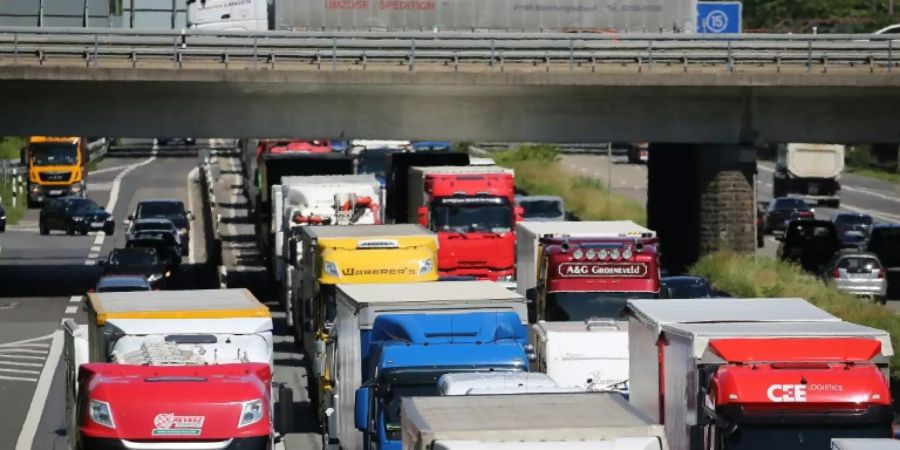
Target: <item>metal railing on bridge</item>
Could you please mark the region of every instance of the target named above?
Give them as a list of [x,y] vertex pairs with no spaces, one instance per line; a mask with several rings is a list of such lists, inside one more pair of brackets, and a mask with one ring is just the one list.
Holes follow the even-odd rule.
[[315,70],[343,70],[348,65],[359,69],[440,70],[500,70],[518,68],[577,71],[636,67],[641,72],[718,68],[730,72],[760,68],[779,72],[784,68],[828,71],[835,68],[852,68],[881,73],[890,71],[900,63],[894,54],[900,40],[889,35],[826,35],[740,34],[729,35],[659,34],[397,32],[230,32],[112,30],[108,29],[25,28],[0,28],[0,65],[53,65],[77,63],[87,67],[243,68],[278,69],[311,67]]

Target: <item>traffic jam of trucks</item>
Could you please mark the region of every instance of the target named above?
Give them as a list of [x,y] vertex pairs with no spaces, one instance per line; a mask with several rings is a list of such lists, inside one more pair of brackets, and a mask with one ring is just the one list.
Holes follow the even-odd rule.
[[323,450],[552,450],[569,449],[702,450],[867,448],[858,445],[884,445],[894,434],[889,361],[894,352],[888,332],[846,322],[799,298],[662,298],[659,238],[654,231],[630,221],[522,221],[513,171],[442,149],[417,149],[408,141],[299,141],[283,139],[241,143],[243,167],[259,243],[290,334],[305,357],[310,418],[294,416],[294,391],[273,380],[275,357],[272,312],[244,289],[91,293],[86,298],[88,325],[65,322],[67,434],[72,449],[283,449],[285,434],[301,421],[317,423]]

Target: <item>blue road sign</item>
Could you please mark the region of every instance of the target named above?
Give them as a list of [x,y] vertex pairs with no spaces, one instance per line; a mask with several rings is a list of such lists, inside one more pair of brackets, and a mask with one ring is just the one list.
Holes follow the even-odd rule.
[[742,6],[740,2],[724,1],[720,2],[714,1],[698,1],[697,6],[697,32],[713,34],[736,33],[741,33]]

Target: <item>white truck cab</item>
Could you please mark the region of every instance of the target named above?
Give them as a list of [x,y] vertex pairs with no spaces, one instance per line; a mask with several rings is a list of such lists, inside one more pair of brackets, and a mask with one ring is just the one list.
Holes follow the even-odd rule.
[[546,393],[573,392],[580,392],[581,390],[561,387],[548,375],[540,373],[518,372],[470,372],[468,373],[449,373],[440,377],[438,381],[438,389],[441,396],[474,395]]

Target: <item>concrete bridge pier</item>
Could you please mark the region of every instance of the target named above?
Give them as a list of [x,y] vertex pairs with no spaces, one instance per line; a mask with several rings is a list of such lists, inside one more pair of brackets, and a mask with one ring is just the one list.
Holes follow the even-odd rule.
[[662,245],[661,264],[672,273],[683,272],[705,254],[720,250],[751,252],[755,250],[755,195],[756,153],[754,147],[738,145],[676,144],[651,144],[648,171],[647,213],[649,227],[657,231]]

